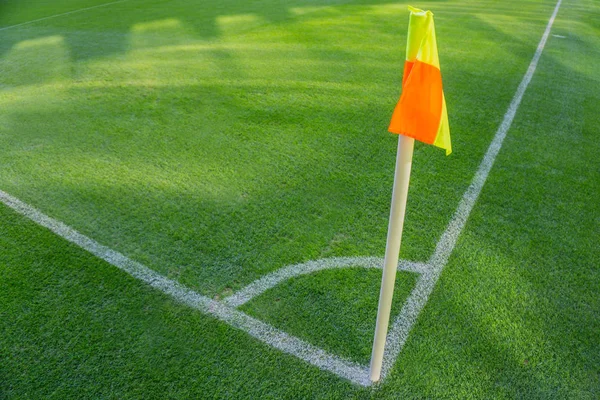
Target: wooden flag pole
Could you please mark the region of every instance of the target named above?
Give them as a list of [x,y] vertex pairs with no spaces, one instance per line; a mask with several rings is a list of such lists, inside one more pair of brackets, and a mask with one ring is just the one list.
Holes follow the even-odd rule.
[[403,135],[399,135],[398,147],[389,223],[385,256],[374,341],[370,369],[370,379],[374,382],[380,379],[382,367],[384,350],[388,328],[397,269],[403,228],[412,162],[414,143],[414,139]]

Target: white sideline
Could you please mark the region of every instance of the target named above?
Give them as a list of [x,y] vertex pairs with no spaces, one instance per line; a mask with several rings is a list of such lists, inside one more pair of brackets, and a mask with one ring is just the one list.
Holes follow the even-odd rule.
[[85,11],[115,4],[125,2],[130,0],[119,0],[94,6],[78,9],[63,13],[53,15],[17,24],[0,28],[0,31],[6,30],[22,26],[27,25],[46,20],[51,19],[62,16],[68,15]]
[[[359,385],[368,386],[372,384],[369,378],[369,368],[336,356],[251,317],[229,305],[201,295],[104,246],[19,200],[0,190],[0,201],[12,209],[51,231],[133,276],[183,303],[215,317],[286,353],[291,354],[311,364],[334,373]],[[401,262],[398,268],[420,273],[418,281],[388,333],[381,382],[385,379],[402,349],[417,318],[426,303],[452,252],[495,161],[521,101],[534,73],[562,1],[559,0],[550,19],[530,65],[513,98],[501,124],[490,145],[471,183],[428,263]],[[296,275],[331,268],[350,266],[377,267],[378,257],[358,257],[354,258],[340,258],[312,261],[287,267],[261,278],[227,299],[228,303],[240,305],[275,284]],[[85,10],[81,9],[67,13],[45,18],[49,18]],[[122,0],[90,8],[127,1]]]

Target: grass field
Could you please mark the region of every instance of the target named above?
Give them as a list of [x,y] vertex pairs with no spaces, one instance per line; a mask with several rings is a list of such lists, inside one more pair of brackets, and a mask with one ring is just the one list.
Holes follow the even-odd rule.
[[[267,274],[291,264],[335,256],[383,256],[397,139],[386,131],[400,88],[408,15],[405,4],[382,0],[122,1],[106,5],[102,0],[19,1],[0,1],[0,188],[99,242],[210,298],[222,299]],[[365,389],[277,350],[214,318],[186,307],[0,204],[0,398],[457,398],[592,399],[600,397],[600,145],[597,139],[600,128],[600,4],[592,0],[564,0],[533,78],[495,164],[446,268],[389,376],[380,384]],[[531,60],[556,3],[552,1],[441,1],[410,4],[434,11],[454,152],[450,157],[434,147],[416,144],[401,258],[424,262],[431,256],[488,147]],[[381,272],[349,267],[295,278],[262,294],[242,307],[245,312],[342,357],[363,363],[369,359]],[[397,314],[414,283],[415,275],[405,272],[398,275],[393,314]]]

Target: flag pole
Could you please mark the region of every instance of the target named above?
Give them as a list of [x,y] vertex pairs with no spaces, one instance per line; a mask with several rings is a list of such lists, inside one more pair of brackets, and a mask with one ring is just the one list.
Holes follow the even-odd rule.
[[374,383],[380,379],[385,345],[388,328],[397,269],[404,221],[414,145],[414,139],[403,135],[399,135],[398,149],[397,154],[391,206],[384,263],[378,310],[376,326],[370,368],[370,378]]

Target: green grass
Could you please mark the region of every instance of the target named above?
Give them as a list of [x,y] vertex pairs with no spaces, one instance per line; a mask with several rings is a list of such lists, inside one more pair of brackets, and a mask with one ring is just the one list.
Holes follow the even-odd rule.
[[312,397],[320,392],[322,396],[348,397],[357,391],[353,385],[252,339],[242,332],[177,303],[86,252],[70,244],[1,206],[0,244],[2,251],[0,258],[0,383],[0,398],[32,399],[47,398],[205,398]]
[[[366,270],[357,268],[348,270],[331,270],[294,278],[271,289],[242,306],[241,310],[284,331],[299,337],[333,353],[363,364],[368,364],[370,360],[375,324],[373,316],[377,315],[377,311],[381,281],[381,270]],[[402,271],[397,274],[392,310],[392,315],[397,315],[416,282],[417,274]]]
[[[100,241],[145,263],[159,271],[211,296],[241,287],[282,266],[326,256],[383,254],[396,145],[394,136],[385,133],[399,90],[407,16],[405,6],[378,2],[317,7],[290,1],[287,19],[272,22],[274,3],[226,8],[213,18],[220,27],[220,35],[205,36],[188,20],[207,17],[204,10],[181,0],[143,8],[133,1],[94,10],[92,20],[87,13],[75,14],[4,32],[3,67],[5,128],[0,144],[5,149],[0,176],[4,189]],[[535,3],[530,6],[541,13],[534,21],[529,13],[521,17],[529,22],[520,28],[518,38],[510,41],[503,32],[524,24],[517,18],[500,20],[499,29],[490,27],[490,18],[465,13],[466,8],[440,9],[438,26],[448,101],[452,110],[455,156],[445,159],[436,148],[417,146],[405,238],[404,259],[426,260],[432,252],[502,116],[531,57],[552,7]],[[239,15],[250,15],[261,22],[254,26]],[[222,10],[213,3],[213,14]]]
[[[220,297],[286,265],[324,257],[383,254],[397,141],[385,131],[399,92],[407,18],[406,5],[381,0],[343,1],[149,1],[130,1],[0,31],[0,188],[102,243],[206,295]],[[0,206],[0,398],[260,398],[597,398],[600,394],[599,236],[600,208],[599,116],[600,6],[589,0],[564,0],[552,32],[545,51],[502,150],[449,263],[388,379],[379,388],[363,389],[281,353],[220,322],[182,306]],[[402,253],[404,259],[427,261],[469,183],[531,59],[555,3],[546,1],[468,2],[439,1],[413,5],[434,10],[454,152],[449,158],[432,146],[416,145]],[[297,278],[269,291],[245,306],[250,312],[335,353],[362,361],[368,357],[378,276],[373,271],[346,269]],[[0,4],[0,28],[103,3],[73,0],[58,3],[5,1]],[[396,313],[413,278],[401,273],[395,301]],[[339,341],[336,329],[347,332]]]

